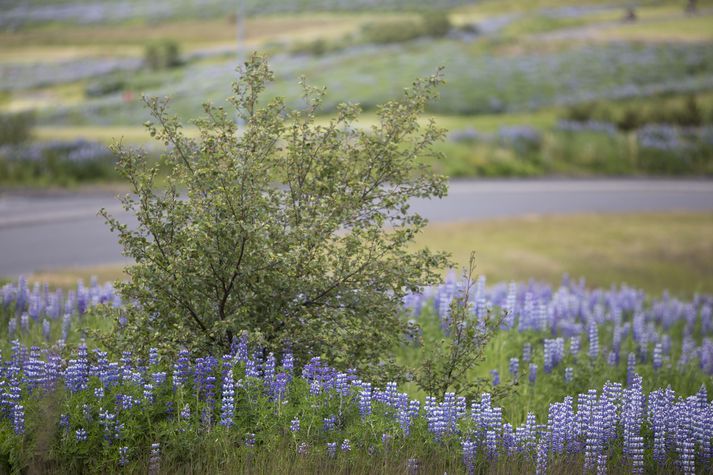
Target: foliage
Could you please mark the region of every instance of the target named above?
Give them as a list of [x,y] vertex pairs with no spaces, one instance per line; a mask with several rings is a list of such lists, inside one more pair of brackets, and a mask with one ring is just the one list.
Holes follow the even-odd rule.
[[473,297],[472,290],[475,284],[473,276],[475,269],[475,254],[471,253],[469,266],[464,272],[463,287],[451,302],[445,322],[446,329],[441,336],[422,349],[423,358],[414,369],[414,379],[420,388],[428,394],[444,394],[450,391],[473,398],[492,388],[486,379],[473,377],[473,371],[483,362],[486,346],[498,330],[502,319],[489,311],[483,315],[477,315],[473,310]]
[[21,113],[0,113],[0,145],[10,144],[14,145],[22,143],[26,141],[30,138],[35,121],[34,113],[28,112],[23,112]]
[[[280,97],[263,104],[259,99],[272,75],[264,59],[256,54],[247,62],[229,100],[246,126],[239,131],[231,112],[206,104],[207,117],[194,121],[200,132],[200,140],[186,138],[177,119],[168,115],[166,100],[145,99],[158,125],[147,124],[150,134],[171,147],[158,164],[147,165],[141,155],[118,146],[119,170],[131,184],[133,194],[122,198],[125,209],[136,216],[138,227],[134,229],[103,212],[112,230],[117,231],[125,254],[136,261],[127,271],[131,282],[120,284],[121,293],[127,302],[138,302],[125,310],[128,323],[121,333],[112,333],[115,348],[157,345],[175,351],[181,347],[223,354],[243,329],[262,336],[269,352],[290,344],[300,361],[314,355],[323,355],[339,367],[377,367],[403,326],[399,316],[401,296],[437,279],[437,270],[447,264],[446,255],[425,250],[411,252],[406,247],[426,224],[419,215],[408,212],[410,198],[442,197],[446,192],[445,177],[434,175],[416,159],[433,153],[430,146],[444,134],[432,121],[422,126],[418,118],[442,81],[439,74],[415,82],[400,99],[385,103],[378,111],[379,122],[368,131],[354,127],[360,108],[350,104],[340,105],[338,116],[325,126],[313,123],[325,91],[304,85],[305,109],[288,111]],[[165,190],[157,190],[155,181],[162,164],[168,169]]]
[[[117,77],[110,77],[90,82],[85,88],[85,95],[88,97],[100,97],[119,92],[125,89],[127,84],[123,78]],[[156,60],[156,58],[151,58],[152,62]]]
[[436,38],[442,37],[449,33],[452,26],[447,12],[442,10],[435,10],[433,11],[429,11],[422,14],[422,22],[425,35]]
[[115,172],[113,156],[110,150],[103,144],[79,139],[70,141],[60,141],[34,142],[27,144],[0,147],[0,184],[14,186],[71,186],[76,184],[118,180],[120,176]]
[[366,42],[380,44],[398,43],[412,40],[421,37],[430,37],[437,38],[445,36],[451,30],[451,24],[447,13],[443,11],[428,11],[421,14],[420,18],[415,20],[393,20],[388,22],[370,23],[366,24],[362,29],[362,34]]
[[[127,346],[119,359],[81,341],[86,328],[103,324],[86,312],[103,301],[122,307],[111,285],[79,285],[69,293],[56,292],[21,281],[3,287],[0,311],[0,466],[4,472],[29,473],[209,472],[312,473],[408,473],[418,469],[427,473],[529,473],[547,464],[548,473],[569,473],[596,464],[600,472],[673,472],[675,466],[686,464],[688,473],[708,473],[711,469],[710,444],[713,440],[713,378],[713,298],[700,294],[689,300],[653,296],[627,286],[592,289],[565,279],[557,289],[535,281],[489,286],[479,278],[472,297],[488,306],[508,308],[507,321],[487,346],[485,363],[470,372],[476,378],[489,368],[499,370],[503,380],[513,382],[506,398],[496,401],[490,391],[470,400],[452,394],[417,394],[393,383],[378,387],[350,371],[341,373],[319,357],[302,366],[295,365],[288,350],[266,355],[243,338],[221,357],[183,352],[177,356],[154,350],[142,354]],[[423,289],[404,301],[419,322],[429,312],[445,323],[453,314],[443,302],[459,298],[453,289],[470,288],[450,278],[443,285]],[[631,440],[638,441],[640,451],[632,451]],[[547,447],[546,458],[536,455]],[[675,444],[660,443],[671,437]]]
[[172,40],[162,40],[162,41],[151,43],[146,45],[144,55],[144,63],[151,69],[156,70],[173,68],[181,65],[180,51],[178,43]]

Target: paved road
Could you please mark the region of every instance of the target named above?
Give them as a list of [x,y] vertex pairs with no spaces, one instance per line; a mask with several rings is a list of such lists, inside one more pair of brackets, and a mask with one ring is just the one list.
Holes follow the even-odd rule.
[[[713,211],[713,181],[697,180],[519,180],[515,181],[482,181],[452,182],[448,198],[435,201],[418,200],[413,203],[413,208],[432,221],[475,220],[536,214],[557,214],[587,212],[608,213],[685,210],[690,211]],[[101,217],[96,215],[98,209],[104,207],[124,221],[130,222],[129,217],[123,213],[113,195],[106,193],[85,193],[80,195],[62,194],[52,196],[8,195],[0,197],[0,276],[12,276],[41,269],[120,262],[123,258],[115,237],[108,230]]]

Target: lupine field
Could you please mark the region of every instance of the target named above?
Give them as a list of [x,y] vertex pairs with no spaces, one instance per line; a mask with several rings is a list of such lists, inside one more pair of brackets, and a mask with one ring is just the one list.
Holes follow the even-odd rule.
[[[595,290],[565,278],[558,289],[541,283],[487,285],[481,276],[471,294],[472,323],[477,326],[489,312],[504,312],[500,331],[489,344],[482,367],[472,369],[473,374],[490,376],[492,390],[470,400],[454,394],[422,394],[408,382],[380,387],[362,379],[353,371],[338,372],[318,356],[299,365],[288,350],[276,355],[249,344],[248,334],[235,338],[230,353],[219,358],[180,351],[175,358],[152,350],[147,354],[133,354],[130,349],[113,358],[94,340],[92,331],[106,325],[91,311],[96,305],[124,306],[111,284],[90,283],[66,292],[20,281],[2,287],[2,357],[0,365],[0,461],[3,471],[136,472],[162,473],[175,469],[203,472],[219,470],[426,473],[522,472],[527,473],[707,473],[713,469],[713,404],[708,394],[713,388],[713,296],[699,295],[683,301],[669,295],[653,296],[626,286]],[[449,321],[449,304],[463,289],[463,282],[451,276],[441,285],[406,297],[403,314],[421,324],[423,340],[442,338]],[[418,358],[419,347],[404,343],[403,357]]]

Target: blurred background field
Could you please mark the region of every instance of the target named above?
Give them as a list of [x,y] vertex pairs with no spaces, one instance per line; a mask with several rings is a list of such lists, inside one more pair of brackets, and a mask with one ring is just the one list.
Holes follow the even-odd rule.
[[[253,49],[269,54],[277,78],[270,94],[285,96],[292,105],[300,104],[299,76],[329,89],[323,112],[327,118],[341,101],[358,101],[366,111],[365,126],[376,105],[396,95],[416,77],[426,75],[444,65],[447,84],[430,110],[451,133],[440,147],[446,157],[435,168],[453,177],[637,175],[711,175],[713,164],[713,2],[659,1],[496,1],[492,0],[284,1],[163,0],[158,2],[57,0],[7,0],[0,16],[0,118],[0,186],[7,188],[22,186],[70,186],[118,181],[105,145],[118,138],[137,145],[150,142],[141,125],[147,118],[141,95],[171,96],[174,112],[187,119],[200,115],[202,101],[221,102],[228,95],[237,64]],[[160,147],[152,143],[149,153],[160,154]]]

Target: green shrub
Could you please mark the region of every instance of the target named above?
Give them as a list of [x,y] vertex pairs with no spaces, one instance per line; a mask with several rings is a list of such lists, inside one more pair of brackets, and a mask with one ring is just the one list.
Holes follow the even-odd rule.
[[422,12],[420,19],[416,20],[397,20],[385,22],[369,23],[363,26],[362,31],[362,35],[366,42],[380,44],[396,43],[408,41],[421,37],[427,36],[436,38],[445,36],[451,30],[451,24],[448,16],[445,12],[437,11]]
[[[159,127],[147,123],[150,135],[172,147],[159,164],[148,165],[140,154],[118,147],[119,170],[131,183],[132,193],[123,199],[124,208],[137,217],[138,225],[130,228],[102,210],[112,230],[117,231],[125,254],[136,261],[126,270],[131,280],[118,286],[125,301],[138,303],[124,310],[128,323],[107,337],[109,347],[145,349],[152,345],[173,353],[182,347],[221,355],[228,351],[234,337],[243,331],[262,336],[267,351],[280,351],[289,344],[299,361],[320,354],[340,367],[353,367],[379,379],[389,377],[383,366],[403,331],[401,300],[405,293],[440,278],[438,270],[448,263],[446,255],[425,250],[409,251],[409,245],[426,222],[408,210],[409,199],[442,196],[446,193],[446,178],[432,174],[418,159],[433,152],[431,146],[445,134],[432,123],[420,125],[419,117],[441,81],[439,74],[417,82],[399,99],[380,106],[377,125],[367,131],[353,126],[361,110],[356,105],[340,104],[337,116],[326,126],[314,124],[325,92],[303,85],[306,108],[288,110],[281,97],[262,103],[261,96],[273,76],[262,56],[253,55],[245,66],[229,100],[246,126],[238,135],[234,112],[206,104],[207,117],[194,122],[201,132],[199,141],[184,136],[177,119],[168,115],[166,101],[145,99]],[[155,182],[163,163],[167,168],[166,189],[158,191]]]
[[445,36],[451,29],[451,23],[447,14],[445,11],[433,11],[429,12],[422,13],[422,19],[424,35],[436,38]]
[[424,28],[422,24],[416,21],[408,20],[394,20],[394,21],[374,23],[369,23],[363,26],[362,30],[362,34],[366,42],[380,44],[398,43],[412,40],[424,35]]
[[0,145],[9,144],[19,144],[25,142],[30,138],[35,121],[34,113],[30,112],[24,112],[20,113],[0,113]]
[[100,97],[122,91],[127,86],[124,80],[120,78],[109,78],[107,79],[103,79],[90,82],[85,88],[85,95],[88,97]]
[[154,70],[167,69],[179,66],[182,64],[180,57],[180,51],[178,43],[172,40],[162,40],[162,41],[151,43],[145,46],[144,61],[149,68]]

